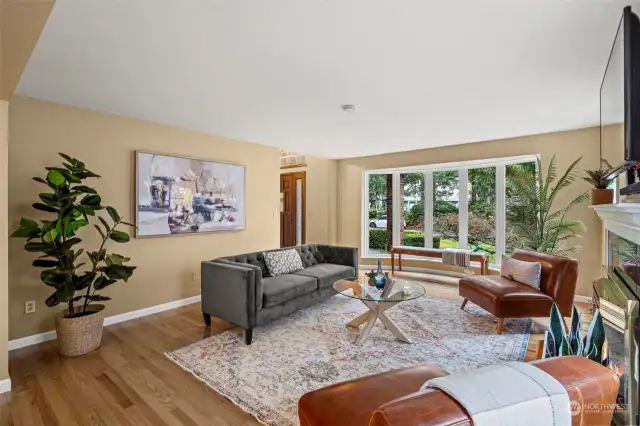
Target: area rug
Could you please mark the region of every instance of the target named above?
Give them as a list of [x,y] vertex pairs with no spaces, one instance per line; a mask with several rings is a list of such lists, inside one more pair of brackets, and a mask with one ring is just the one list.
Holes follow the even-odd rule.
[[242,330],[234,329],[205,339],[166,354],[172,360],[266,425],[281,426],[298,425],[297,401],[305,393],[332,384],[398,368],[425,363],[438,365],[450,372],[463,371],[498,362],[524,359],[530,333],[531,319],[507,319],[505,323],[503,335],[496,335],[496,318],[477,307],[468,305],[463,312],[455,301],[425,296],[416,300],[401,303],[386,312],[414,343],[409,344],[398,341],[378,323],[366,341],[360,346],[354,345],[355,331],[345,327],[346,323],[368,309],[358,300],[338,295],[326,301],[254,330],[252,344],[246,347]]

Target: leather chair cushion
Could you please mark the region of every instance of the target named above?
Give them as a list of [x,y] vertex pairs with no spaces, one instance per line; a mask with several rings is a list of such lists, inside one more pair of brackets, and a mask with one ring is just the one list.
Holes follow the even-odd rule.
[[335,264],[321,263],[322,264],[317,264],[296,272],[293,274],[316,278],[318,281],[318,287],[319,289],[331,287],[336,281],[344,278],[348,278],[356,276],[355,270],[353,267]]
[[263,308],[274,306],[303,295],[315,291],[318,287],[318,281],[313,277],[305,276],[294,274],[285,274],[274,277],[263,278]]
[[428,380],[448,374],[438,366],[430,365],[421,365],[396,370],[360,378],[344,383],[340,383],[303,395],[298,403],[300,426],[340,425],[359,426],[368,426],[371,417],[375,410],[381,405],[416,391]]
[[516,317],[545,316],[549,315],[553,299],[548,295],[530,286],[499,276],[476,276],[461,278],[459,286],[459,294],[498,317]]

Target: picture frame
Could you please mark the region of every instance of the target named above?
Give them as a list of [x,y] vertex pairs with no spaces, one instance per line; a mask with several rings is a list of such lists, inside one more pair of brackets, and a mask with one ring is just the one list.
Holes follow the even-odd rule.
[[145,151],[135,151],[135,199],[136,237],[141,238],[174,235],[200,234],[213,232],[238,231],[246,229],[246,169],[244,165],[192,157]]

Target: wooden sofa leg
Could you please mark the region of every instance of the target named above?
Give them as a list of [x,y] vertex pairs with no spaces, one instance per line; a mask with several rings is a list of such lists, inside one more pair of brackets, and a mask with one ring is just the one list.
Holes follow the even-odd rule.
[[460,309],[463,310],[464,310],[465,307],[468,301],[469,300],[465,298],[462,303]]
[[252,341],[252,335],[253,329],[246,329],[245,332],[245,341],[246,345],[250,345]]
[[206,326],[210,326],[211,324],[211,318],[210,314],[204,313],[203,314],[204,321]]
[[498,318],[497,334],[500,335],[502,334],[503,330],[504,318]]

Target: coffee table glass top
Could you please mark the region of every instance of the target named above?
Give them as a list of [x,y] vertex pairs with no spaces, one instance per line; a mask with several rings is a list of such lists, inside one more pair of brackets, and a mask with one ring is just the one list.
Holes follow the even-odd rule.
[[368,277],[353,277],[351,278],[338,280],[333,285],[334,290],[345,296],[365,301],[384,302],[398,302],[416,299],[424,295],[426,291],[422,285],[414,282],[402,279],[393,279],[393,286],[387,297],[383,295],[383,290],[377,290],[375,287],[368,284]]

